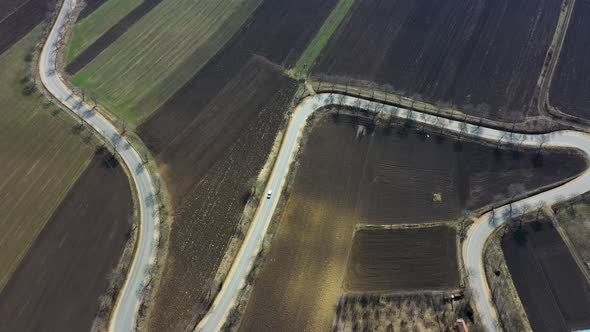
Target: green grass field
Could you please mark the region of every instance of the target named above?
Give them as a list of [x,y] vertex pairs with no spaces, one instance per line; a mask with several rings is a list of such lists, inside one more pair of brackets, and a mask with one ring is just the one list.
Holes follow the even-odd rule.
[[107,31],[136,7],[144,0],[110,0],[101,6],[91,15],[79,21],[75,26],[71,42],[69,43],[66,62],[69,63]]
[[327,44],[333,34],[349,12],[355,0],[340,0],[334,8],[314,38],[304,52],[299,58],[293,71],[296,77],[305,77],[308,73],[323,49]]
[[133,26],[73,78],[74,83],[85,89],[112,112],[126,120],[133,126],[139,123],[156,110],[165,101],[187,82],[234,35],[262,0],[230,0],[226,1],[210,0],[197,1],[191,0],[164,0]]
[[81,134],[73,134],[74,121],[70,116],[62,112],[54,113],[56,106],[47,104],[39,94],[26,97],[22,95],[25,64],[25,57],[35,42],[41,30],[38,27],[0,56],[0,101],[0,200],[0,290],[2,289],[37,236],[77,179],[87,166],[95,148],[90,144],[84,143]]

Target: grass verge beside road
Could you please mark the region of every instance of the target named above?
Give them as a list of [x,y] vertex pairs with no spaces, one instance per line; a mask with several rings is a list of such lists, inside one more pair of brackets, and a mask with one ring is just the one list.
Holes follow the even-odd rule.
[[530,324],[513,282],[504,257],[500,242],[503,234],[504,227],[495,231],[486,242],[484,252],[484,260],[486,275],[492,294],[492,297],[502,323],[502,327],[507,331],[532,331]]
[[68,47],[66,60],[66,64],[71,62],[75,58],[102,35],[142,2],[142,0],[110,0],[101,6],[91,15],[77,22],[74,28],[73,35]]
[[293,70],[293,74],[297,77],[305,77],[308,73],[323,49],[328,43],[331,37],[350,10],[355,0],[340,0],[326,20],[314,38],[298,60],[294,69]]

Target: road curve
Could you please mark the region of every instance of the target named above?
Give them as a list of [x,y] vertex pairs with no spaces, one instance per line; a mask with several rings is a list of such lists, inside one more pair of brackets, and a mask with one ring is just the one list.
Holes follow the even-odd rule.
[[65,84],[63,80],[55,69],[57,48],[62,33],[66,26],[67,17],[76,4],[76,0],[64,0],[54,24],[49,33],[40,55],[39,64],[39,73],[42,83],[48,92],[100,134],[106,142],[115,147],[120,157],[127,167],[135,185],[139,202],[140,222],[138,239],[132,264],[125,283],[120,292],[119,297],[112,314],[109,327],[110,331],[133,331],[140,302],[140,292],[146,278],[147,270],[154,260],[156,251],[156,240],[159,236],[158,228],[159,216],[155,202],[156,192],[149,171],[144,167],[140,155],[106,118],[81,101]]
[[[309,115],[319,108],[330,105],[343,105],[384,112],[402,119],[411,119],[420,123],[424,123],[475,138],[495,142],[517,144],[533,147],[573,148],[580,150],[588,157],[590,153],[590,135],[574,131],[561,131],[540,135],[521,134],[486,128],[419,112],[348,96],[325,93],[306,98],[296,107],[291,118],[278,155],[265,191],[273,190],[272,198],[261,201],[241,248],[236,257],[220,291],[207,314],[196,327],[196,331],[219,331],[225,322],[241,290],[245,285],[245,281],[260,247],[285,184],[290,165],[298,149],[298,142]],[[499,330],[495,309],[490,297],[482,259],[484,243],[490,234],[508,218],[508,210],[514,216],[524,213],[532,207],[542,204],[550,205],[584,193],[590,190],[590,170],[587,169],[576,178],[558,187],[513,203],[496,209],[481,216],[468,232],[468,236],[463,245],[463,257],[474,299],[483,326],[489,331]]]

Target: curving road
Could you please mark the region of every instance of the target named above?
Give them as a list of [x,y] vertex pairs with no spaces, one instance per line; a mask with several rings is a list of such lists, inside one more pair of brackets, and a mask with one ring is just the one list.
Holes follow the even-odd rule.
[[[590,153],[590,135],[573,131],[562,131],[540,135],[532,135],[513,133],[477,126],[405,109],[353,97],[335,94],[320,94],[304,99],[295,109],[289,124],[280,150],[265,191],[273,190],[272,198],[262,200],[240,250],[219,293],[207,314],[195,329],[199,331],[220,331],[241,290],[245,285],[245,281],[260,247],[285,184],[290,165],[298,149],[298,141],[308,118],[314,111],[324,106],[335,104],[358,107],[365,109],[388,113],[396,117],[405,119],[410,118],[419,123],[427,123],[436,127],[444,127],[446,130],[489,141],[516,144],[533,147],[575,148],[580,150],[588,157]],[[581,194],[590,190],[590,170],[587,170],[576,178],[561,186],[496,209],[481,216],[468,232],[468,236],[463,246],[463,257],[473,295],[483,326],[489,331],[499,331],[495,308],[491,301],[482,259],[484,242],[495,228],[505,222],[509,215],[516,216],[542,204],[550,205]]]
[[140,302],[141,289],[146,279],[146,271],[153,262],[156,251],[155,241],[159,236],[158,230],[159,216],[156,204],[154,204],[155,191],[149,171],[143,165],[140,155],[106,118],[81,101],[66,85],[56,70],[56,62],[57,46],[66,24],[68,14],[76,4],[76,0],[64,0],[55,22],[42,49],[39,61],[39,72],[42,83],[48,92],[100,134],[105,140],[115,147],[120,157],[127,167],[135,185],[139,201],[140,224],[137,244],[135,250],[135,255],[126,280],[113,311],[109,328],[112,331],[133,331]]

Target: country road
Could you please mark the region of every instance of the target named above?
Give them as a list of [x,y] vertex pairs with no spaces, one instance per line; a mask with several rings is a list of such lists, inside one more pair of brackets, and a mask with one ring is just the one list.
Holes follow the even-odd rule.
[[55,68],[58,43],[67,20],[67,14],[76,4],[76,0],[64,0],[54,25],[51,29],[41,52],[39,62],[39,74],[43,85],[50,94],[58,100],[67,108],[90,126],[115,148],[120,157],[128,169],[134,183],[139,202],[140,221],[138,239],[135,250],[135,254],[125,283],[120,292],[119,297],[112,314],[109,329],[113,331],[133,331],[140,302],[139,294],[146,277],[146,272],[155,257],[156,249],[155,240],[159,235],[158,230],[159,216],[156,204],[154,204],[155,190],[149,171],[144,167],[140,155],[106,118],[81,101],[66,85]]
[[[486,128],[353,97],[334,94],[320,94],[304,99],[294,110],[265,191],[273,190],[273,195],[268,199],[264,198],[259,205],[252,223],[222,287],[208,313],[196,327],[197,331],[219,331],[225,322],[246,280],[263,240],[284,187],[291,163],[299,148],[298,143],[309,116],[318,109],[326,105],[337,104],[357,107],[387,113],[400,118],[411,118],[418,123],[425,123],[476,138],[495,142],[510,143],[533,147],[575,148],[581,150],[586,156],[590,155],[590,135],[574,131],[562,131],[541,135],[525,135]],[[155,241],[159,235],[158,231],[159,215],[154,199],[156,195],[151,176],[144,167],[140,155],[106,118],[81,101],[64,83],[55,67],[58,42],[66,23],[67,13],[76,5],[76,0],[65,0],[43,47],[39,61],[39,72],[42,83],[48,92],[100,134],[108,142],[114,146],[131,174],[139,200],[140,223],[138,240],[132,265],[112,315],[109,330],[114,331],[134,331],[139,304],[141,287],[146,279],[146,272],[155,257],[156,250]],[[505,222],[509,211],[513,217],[533,207],[543,204],[550,205],[584,193],[590,190],[590,170],[587,170],[576,178],[560,186],[491,211],[481,216],[471,228],[463,245],[463,257],[475,303],[483,325],[489,331],[499,330],[495,309],[491,301],[483,266],[482,255],[484,243],[494,229]]]
[[[298,142],[309,115],[323,106],[339,104],[387,113],[402,119],[410,118],[416,122],[429,124],[435,127],[443,127],[447,130],[475,138],[495,142],[516,144],[532,147],[571,148],[580,150],[588,157],[590,153],[590,135],[574,131],[562,131],[538,135],[512,133],[464,123],[427,114],[348,96],[323,93],[304,99],[296,108],[289,123],[278,155],[266,188],[265,193],[272,189],[273,193],[270,199],[262,199],[249,230],[218,295],[207,314],[196,327],[196,331],[218,331],[222,328],[238,297],[260,248],[285,184],[291,163],[298,150]],[[477,222],[473,224],[463,245],[463,258],[473,296],[482,325],[489,331],[499,331],[495,308],[491,300],[484,269],[482,257],[484,244],[495,228],[507,221],[509,214],[516,216],[542,204],[550,205],[590,191],[590,171],[588,169],[576,178],[558,187],[495,209],[479,217]]]

